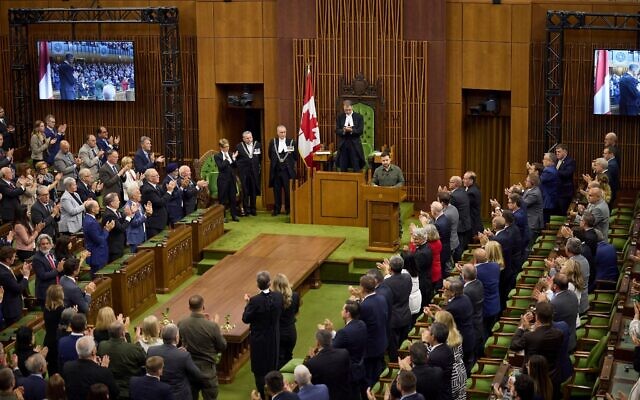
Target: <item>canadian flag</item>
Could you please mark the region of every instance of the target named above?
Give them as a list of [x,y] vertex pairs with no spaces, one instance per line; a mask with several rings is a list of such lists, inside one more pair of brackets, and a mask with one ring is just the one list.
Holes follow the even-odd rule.
[[313,88],[310,67],[307,67],[307,71],[303,106],[299,132],[298,143],[299,152],[308,167],[313,167],[313,152],[319,150],[320,146],[320,137],[317,119],[317,115],[315,105]]
[[596,50],[595,59],[595,72],[594,93],[595,91],[594,100],[594,114],[610,114],[611,110],[610,105],[610,78],[608,54],[608,50]]
[[52,79],[51,66],[48,51],[47,42],[41,40],[39,43],[39,98],[42,99],[52,99],[53,97]]

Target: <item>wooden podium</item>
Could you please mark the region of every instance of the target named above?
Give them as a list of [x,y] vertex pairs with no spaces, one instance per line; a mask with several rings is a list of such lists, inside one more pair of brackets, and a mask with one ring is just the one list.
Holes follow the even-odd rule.
[[363,189],[365,199],[367,203],[367,219],[369,230],[369,245],[366,251],[385,252],[394,252],[398,250],[400,242],[399,237],[400,209],[399,205],[406,197],[406,191],[401,187],[389,187],[365,186]]

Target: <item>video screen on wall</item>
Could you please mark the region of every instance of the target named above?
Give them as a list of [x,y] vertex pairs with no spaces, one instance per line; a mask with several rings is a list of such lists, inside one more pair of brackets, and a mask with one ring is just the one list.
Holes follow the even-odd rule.
[[640,50],[597,49],[594,53],[594,114],[623,115],[640,116]]
[[39,68],[39,98],[45,100],[131,101],[135,101],[134,46],[133,41],[38,41],[37,45]]

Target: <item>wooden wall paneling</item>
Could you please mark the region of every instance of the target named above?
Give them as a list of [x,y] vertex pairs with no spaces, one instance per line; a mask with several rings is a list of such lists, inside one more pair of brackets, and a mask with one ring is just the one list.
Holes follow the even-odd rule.
[[529,101],[530,80],[529,77],[530,55],[530,43],[512,43],[511,48],[512,52],[511,65],[511,106],[528,107]]
[[497,6],[488,3],[482,4],[478,4],[466,3],[463,8],[462,13],[463,29],[463,40],[470,41],[511,42],[511,5],[505,5]]
[[[449,176],[459,174],[463,167],[463,156],[462,152],[463,142],[462,134],[463,130],[463,104],[459,103],[448,103],[447,106],[446,139],[445,146],[445,152],[448,156],[445,160],[446,175]],[[438,185],[447,185],[448,181],[443,182],[439,182]]]
[[215,60],[215,39],[208,37],[198,37],[197,42],[197,55],[198,61],[197,65],[198,87],[198,98],[211,98],[215,97],[216,90],[215,69],[215,64],[213,60]]
[[512,22],[511,27],[511,38],[513,43],[529,43],[531,40],[531,24],[532,8],[531,4],[513,4],[511,7],[512,16],[511,18]]
[[446,54],[447,66],[450,79],[446,79],[446,101],[452,103],[461,103],[462,101],[461,79],[462,73],[462,41],[447,41],[446,46]]
[[262,37],[263,31],[262,16],[262,1],[236,2],[214,2],[214,18],[212,24],[214,36],[220,38],[239,38]]
[[492,42],[463,41],[462,47],[463,55],[462,67],[463,71],[462,79],[464,88],[476,89],[507,90],[511,90],[511,72],[512,52],[510,43]]
[[216,83],[263,83],[263,69],[264,65],[263,56],[262,42],[261,38],[221,38],[215,37],[215,52],[216,56],[214,60],[216,77]]
[[204,2],[198,1],[196,4],[196,35],[200,41],[200,39],[210,37],[214,37],[214,32],[212,28],[213,23],[214,19],[214,4],[210,2]]
[[524,186],[524,182],[527,172],[525,166],[528,159],[527,147],[521,144],[526,143],[528,136],[528,119],[529,115],[528,108],[513,106],[512,102],[511,112],[510,143],[514,144],[509,150],[510,159],[509,164],[510,175],[506,184],[512,184],[520,181]]

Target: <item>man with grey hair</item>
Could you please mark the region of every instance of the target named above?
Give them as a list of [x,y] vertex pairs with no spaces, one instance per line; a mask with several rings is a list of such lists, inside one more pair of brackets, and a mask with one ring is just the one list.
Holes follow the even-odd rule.
[[110,364],[108,355],[101,358],[96,357],[96,346],[93,336],[84,336],[76,341],[76,349],[78,356],[77,360],[69,361],[64,364],[62,375],[64,379],[68,400],[82,400],[86,399],[91,385],[98,383],[105,384],[109,389],[109,398],[113,399],[117,399],[119,395],[119,389],[111,371],[107,368]]
[[77,184],[77,191],[83,201],[90,199],[97,200],[98,193],[102,190],[103,184],[97,182],[89,169],[84,168],[79,171],[79,178]]
[[63,183],[65,190],[60,199],[60,209],[61,207],[60,219],[58,224],[60,233],[74,234],[77,233],[82,229],[83,217],[88,200],[83,202],[77,192],[77,184],[75,179],[71,177],[64,178]]
[[160,183],[159,174],[156,169],[151,168],[146,170],[144,174],[145,179],[143,184],[140,189],[142,196],[142,204],[151,203],[153,211],[151,215],[147,217],[146,227],[147,239],[151,238],[168,226],[169,219],[167,205],[177,184],[173,179],[167,183],[165,191]]
[[471,239],[472,227],[470,205],[470,201],[469,197],[465,191],[463,186],[463,182],[461,176],[452,176],[449,181],[449,189],[441,188],[445,191],[449,191],[450,197],[450,203],[455,206],[459,214],[459,222],[457,227],[457,231],[460,244],[454,251],[453,258],[455,262],[459,261],[461,256]]
[[614,147],[608,146],[603,149],[603,158],[607,160],[607,164],[606,173],[609,180],[609,184],[611,188],[611,198],[609,203],[611,206],[614,204],[616,197],[620,184],[620,166],[619,161],[614,151]]
[[0,170],[0,215],[3,222],[13,222],[15,215],[15,210],[20,203],[19,197],[25,192],[25,188],[19,184],[14,183],[13,178],[13,172],[11,168],[7,167],[2,167]]
[[312,384],[311,381],[312,376],[308,368],[305,365],[301,364],[296,366],[294,370],[295,381],[299,389],[298,396],[301,400],[330,400],[329,393],[327,386],[324,384]]
[[41,232],[47,234],[54,239],[58,234],[58,220],[60,216],[60,205],[50,200],[50,194],[49,189],[45,186],[39,185],[36,190],[37,199],[31,207],[31,221],[34,226],[40,223],[44,223],[44,226]]
[[313,355],[304,364],[306,365],[313,377],[313,381],[317,384],[324,384],[327,386],[331,399],[342,400],[350,400],[350,360],[348,351],[345,349],[332,347],[332,333],[324,329],[320,329],[315,333],[316,343],[316,348]]
[[461,275],[463,282],[463,292],[471,301],[473,308],[472,320],[475,333],[476,344],[475,345],[475,352],[476,358],[482,357],[484,350],[483,342],[484,332],[483,317],[484,291],[484,287],[481,281],[477,279],[477,271],[475,266],[471,264],[465,264],[462,268]]
[[125,327],[123,322],[117,320],[109,326],[109,339],[100,342],[97,355],[102,356],[108,356],[110,361],[108,368],[112,372],[118,386],[121,395],[124,399],[129,397],[129,384],[131,377],[138,375],[144,366],[146,358],[146,354],[142,347],[132,343],[127,342],[125,338]]
[[163,341],[162,345],[149,347],[147,357],[158,356],[163,357],[164,363],[163,373],[160,380],[170,385],[175,399],[180,400],[188,400],[192,399],[192,395],[190,382],[206,383],[206,379],[193,361],[190,353],[176,348],[179,341],[179,331],[178,326],[172,323],[167,325],[162,329],[161,336]]
[[40,400],[46,398],[46,388],[47,384],[44,378],[44,375],[47,371],[47,364],[43,355],[39,353],[35,353],[27,358],[25,365],[30,374],[29,376],[22,378],[18,378],[16,386],[22,386],[24,390],[23,396],[25,400]]
[[192,177],[192,175],[190,167],[186,165],[181,165],[178,170],[178,185],[183,189],[183,209],[184,215],[188,215],[196,211],[198,199],[197,199],[199,191],[208,186],[208,182],[205,180],[200,180],[196,182]]
[[587,198],[589,203],[586,209],[588,211],[594,216],[595,220],[594,228],[601,232],[605,241],[608,241],[609,220],[610,214],[608,204],[604,201],[602,189],[593,187],[588,190]]
[[47,289],[52,285],[58,283],[63,271],[64,260],[56,260],[55,256],[52,251],[53,245],[52,238],[46,234],[40,234],[36,240],[37,250],[34,255],[32,265],[36,276],[35,293],[38,304],[44,309],[44,305]]
[[427,233],[425,228],[420,228],[414,230],[411,234],[413,243],[416,245],[416,250],[414,254],[415,264],[418,271],[419,285],[422,298],[422,307],[430,303],[432,296],[432,288],[431,273],[433,257],[432,252],[427,242]]
[[[63,178],[72,178],[75,180],[78,176],[77,172],[79,171],[82,160],[79,158],[74,158],[73,154],[70,150],[70,145],[68,141],[62,140],[60,143],[60,150],[55,156],[53,164],[54,170],[63,174]],[[62,191],[64,188],[62,180],[58,187],[58,191]]]
[[146,136],[142,136],[140,140],[140,147],[136,153],[135,152],[134,161],[135,171],[142,174],[148,169],[155,168],[155,164],[164,162],[164,156],[156,156],[151,150],[152,146],[150,138]]
[[78,152],[78,156],[82,161],[80,165],[83,169],[85,168],[89,170],[92,175],[95,180],[98,175],[98,171],[100,164],[100,160],[104,153],[104,151],[100,150],[97,145],[97,140],[94,134],[89,134],[86,141],[83,145]]
[[108,243],[109,232],[115,227],[115,221],[106,222],[103,228],[97,220],[97,215],[100,210],[97,202],[93,200],[87,200],[86,213],[83,223],[83,231],[85,248],[91,252],[91,254],[87,261],[91,268],[92,275],[102,268],[107,264],[109,256],[109,241]]
[[253,296],[245,293],[244,298],[247,303],[242,316],[242,321],[250,326],[251,364],[251,369],[254,375],[256,388],[263,396],[264,386],[264,376],[269,372],[277,369],[279,353],[279,321],[283,306],[283,296],[278,292],[270,290],[270,275],[268,271],[260,271],[256,278],[259,293]]
[[401,344],[406,338],[409,332],[412,322],[411,313],[409,306],[409,298],[412,288],[412,284],[410,275],[402,272],[405,263],[400,255],[393,255],[388,261],[390,276],[384,280],[383,285],[389,288],[391,295],[391,302],[390,306],[391,312],[389,324],[390,331],[388,351],[390,360],[396,360],[398,357],[398,350]]
[[133,211],[129,208],[125,208],[123,213],[119,210],[120,204],[120,197],[115,193],[110,193],[103,197],[103,201],[105,208],[102,218],[102,224],[105,225],[113,220],[114,226],[109,232],[109,255],[108,262],[112,262],[120,257],[124,254],[124,250],[126,243],[126,230],[130,222],[133,218]]
[[[442,246],[442,249],[440,253],[441,267],[443,279],[447,277],[451,268],[451,255],[452,229],[450,219],[445,215],[443,204],[438,201],[431,202],[430,208],[431,220],[438,232]],[[427,216],[420,215],[420,219],[424,226],[428,220]]]
[[256,198],[260,193],[261,181],[260,177],[262,156],[260,143],[254,140],[251,131],[246,131],[242,133],[242,142],[238,144],[236,150],[237,154],[236,161],[237,166],[242,188],[242,200],[245,217],[251,215],[256,216]]
[[638,77],[640,70],[640,66],[636,63],[630,63],[626,72],[619,80],[620,99],[619,104],[620,115],[626,115],[637,116],[640,112],[640,92],[638,89],[639,82]]

